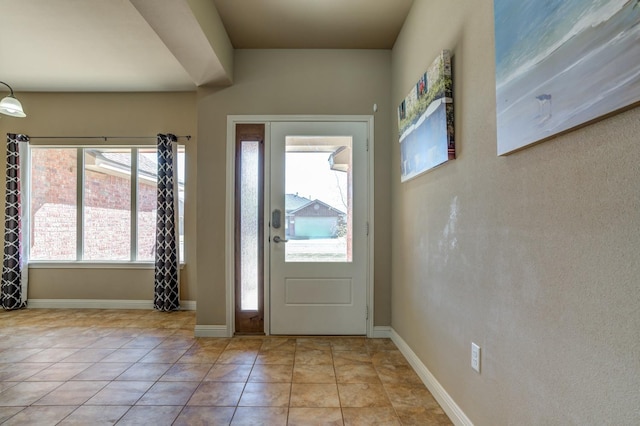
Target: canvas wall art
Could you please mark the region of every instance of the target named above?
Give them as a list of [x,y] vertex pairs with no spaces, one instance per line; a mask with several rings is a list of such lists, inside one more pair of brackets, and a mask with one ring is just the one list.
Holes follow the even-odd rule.
[[455,158],[454,126],[453,115],[452,75],[450,54],[449,50],[443,50],[428,68],[398,107],[398,123],[401,158],[401,181],[404,182],[446,162]]
[[640,0],[494,0],[496,67],[496,101],[498,154],[503,155],[637,104],[640,100]]

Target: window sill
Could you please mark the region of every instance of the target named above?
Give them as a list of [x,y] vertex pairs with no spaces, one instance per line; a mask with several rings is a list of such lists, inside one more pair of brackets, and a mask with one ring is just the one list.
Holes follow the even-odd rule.
[[[150,269],[148,270],[154,269],[154,262],[100,262],[70,261],[61,261],[57,262],[49,261],[31,261],[27,264],[29,269]],[[180,269],[184,269],[185,263],[180,263]]]

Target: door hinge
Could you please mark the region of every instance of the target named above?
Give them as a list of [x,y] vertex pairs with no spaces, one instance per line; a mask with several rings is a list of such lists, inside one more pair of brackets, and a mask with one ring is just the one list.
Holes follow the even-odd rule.
[[369,138],[367,138],[366,141],[366,150],[368,153],[369,149]]
[[366,309],[366,318],[364,319],[368,320],[369,316],[369,308],[367,304]]
[[366,222],[366,235],[369,236],[369,222]]

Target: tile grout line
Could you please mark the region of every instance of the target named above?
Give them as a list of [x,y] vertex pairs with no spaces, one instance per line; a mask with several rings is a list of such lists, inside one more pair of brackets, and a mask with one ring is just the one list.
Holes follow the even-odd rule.
[[[218,355],[207,372],[203,376],[199,383],[195,388],[180,410],[177,414],[175,418],[172,422],[172,425],[176,423],[181,414],[184,412],[188,405],[189,400],[193,397],[204,381],[204,380],[213,367],[217,361],[220,355]],[[173,364],[175,366],[178,362],[193,346],[187,349],[183,355]],[[220,353],[221,353],[225,350],[223,349]],[[172,368],[170,367],[167,371],[168,371]],[[162,376],[159,377],[158,382],[159,380]]]
[[338,385],[338,376],[336,368],[335,361],[333,357],[333,347],[331,351],[332,353],[332,361],[334,370],[334,374],[336,378],[336,389],[338,396],[338,401],[340,406],[340,410],[343,426],[345,423],[344,408],[342,405],[342,399],[340,395],[340,389]]
[[290,384],[289,399],[287,410],[287,417],[286,422],[287,426],[289,424],[289,420],[291,409],[291,402],[293,390],[293,385],[295,368],[296,364],[296,355],[298,350],[298,346],[297,345],[298,341],[296,337],[295,342],[295,344],[293,354],[293,362],[292,367]]

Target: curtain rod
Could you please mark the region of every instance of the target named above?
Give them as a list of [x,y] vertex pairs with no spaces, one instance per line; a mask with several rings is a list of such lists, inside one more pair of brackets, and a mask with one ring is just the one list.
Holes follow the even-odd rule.
[[[106,141],[110,139],[154,139],[158,136],[27,136],[31,139],[102,139]],[[177,139],[184,138],[188,141],[191,139],[191,135],[185,135],[183,136],[176,136]]]

